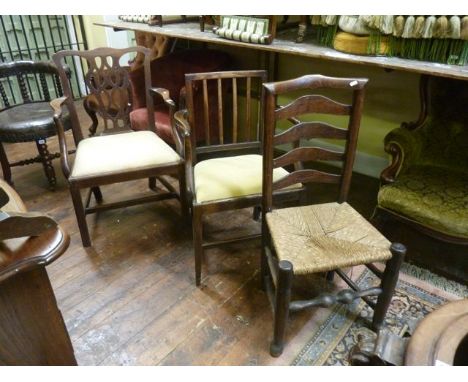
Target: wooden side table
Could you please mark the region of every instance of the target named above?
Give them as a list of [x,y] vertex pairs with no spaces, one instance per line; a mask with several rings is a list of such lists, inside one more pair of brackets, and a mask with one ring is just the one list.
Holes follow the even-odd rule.
[[[38,236],[18,238],[0,241],[0,365],[77,365],[69,336],[60,311],[57,304],[45,267],[64,253],[69,244],[69,237],[58,225],[45,231]],[[9,211],[22,212],[26,211],[23,203],[15,191],[4,182],[0,180],[0,186],[8,195],[11,201],[1,209]]]
[[439,308],[424,318],[417,327],[407,347],[405,358],[405,365],[414,366],[447,365],[468,365],[468,299],[451,302]]

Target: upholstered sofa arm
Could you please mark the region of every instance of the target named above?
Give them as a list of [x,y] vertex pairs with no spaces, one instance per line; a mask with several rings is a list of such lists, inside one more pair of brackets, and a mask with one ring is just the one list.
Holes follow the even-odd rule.
[[383,170],[380,177],[383,184],[392,183],[398,175],[403,172],[412,165],[417,163],[422,151],[423,141],[419,131],[411,131],[403,127],[400,127],[389,132],[384,140],[384,147],[386,152],[391,155],[391,162],[389,166]]

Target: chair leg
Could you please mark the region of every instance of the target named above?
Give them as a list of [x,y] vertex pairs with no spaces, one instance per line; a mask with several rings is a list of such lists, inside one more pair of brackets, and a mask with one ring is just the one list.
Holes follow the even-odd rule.
[[101,193],[100,187],[96,186],[97,187],[92,187],[91,189],[97,203],[101,203],[103,200],[102,191]]
[[85,212],[83,202],[81,196],[80,190],[76,186],[70,185],[70,191],[78,224],[82,241],[83,247],[91,247],[91,242],[86,220]]
[[326,273],[326,280],[330,282],[332,282],[334,279],[335,273],[334,271],[330,271]]
[[86,97],[83,102],[83,105],[86,112],[89,116],[92,121],[92,123],[88,130],[89,132],[89,137],[94,136],[97,130],[98,122],[97,116],[95,111],[91,109],[91,108]]
[[384,213],[377,207],[375,207],[374,211],[370,219],[371,224],[372,224],[380,231],[384,231],[385,226],[387,219]]
[[396,286],[398,280],[400,267],[403,262],[406,251],[406,247],[399,243],[392,243],[390,249],[392,253],[392,258],[388,260],[383,274],[381,284],[382,294],[378,297],[375,309],[372,324],[373,331],[379,330],[382,326]]
[[268,266],[268,262],[263,243],[262,246],[261,256],[260,263],[260,286],[263,291],[266,291],[266,286],[265,284],[267,281],[266,277],[268,276],[268,271],[269,273]]
[[195,259],[195,273],[196,285],[199,286],[201,282],[201,271],[203,256],[203,249],[202,245],[203,241],[203,230],[202,211],[200,208],[194,207],[192,212],[193,214],[192,220],[193,240]]
[[149,184],[149,188],[154,191],[157,191],[156,181],[156,177],[152,177],[148,179],[149,183],[147,184]]
[[13,184],[11,174],[11,169],[2,143],[0,141],[0,161],[3,173],[3,177],[6,182],[10,185],[13,186]]
[[179,172],[179,195],[183,220],[188,223],[190,216],[189,205],[186,182],[185,171],[185,167],[181,167],[180,171]]
[[56,178],[55,171],[53,167],[51,157],[47,147],[46,140],[42,139],[35,142],[42,162],[43,167],[51,189],[55,191],[56,182]]
[[288,261],[280,261],[278,265],[278,279],[276,291],[274,313],[275,311],[274,324],[274,336],[270,348],[270,353],[273,357],[277,357],[281,355],[283,351],[286,326],[289,314],[289,307],[293,274],[293,265]]
[[261,206],[254,206],[253,209],[253,220],[255,221],[259,221],[261,214]]

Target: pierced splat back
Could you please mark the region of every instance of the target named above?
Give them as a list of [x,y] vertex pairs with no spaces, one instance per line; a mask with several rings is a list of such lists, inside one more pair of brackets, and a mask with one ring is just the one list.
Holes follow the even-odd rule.
[[149,124],[148,128],[154,131],[154,118],[153,103],[150,98],[149,90],[151,82],[150,71],[150,50],[143,47],[132,47],[124,49],[100,48],[88,51],[61,51],[54,54],[53,59],[59,69],[61,78],[64,83],[64,91],[72,119],[74,136],[77,144],[83,138],[74,106],[69,82],[64,80],[62,69],[66,59],[80,58],[86,69],[84,80],[87,89],[95,98],[98,105],[97,114],[104,120],[104,129],[130,130],[129,114],[132,109],[131,88],[131,83],[129,79],[129,67],[121,65],[122,57],[128,53],[140,53],[144,56],[145,88]]

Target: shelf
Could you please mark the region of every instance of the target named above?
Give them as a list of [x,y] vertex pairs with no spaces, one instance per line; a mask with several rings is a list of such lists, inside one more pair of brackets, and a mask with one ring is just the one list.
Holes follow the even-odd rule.
[[201,32],[198,23],[184,23],[164,25],[163,27],[155,26],[149,26],[145,24],[125,22],[108,22],[106,23],[96,23],[95,25],[110,27],[116,30],[127,30],[158,34],[170,37],[223,45],[240,47],[270,52],[343,62],[357,64],[375,66],[383,68],[458,79],[468,80],[468,66],[450,65],[391,57],[380,57],[355,55],[339,52],[331,48],[320,46],[306,39],[302,44],[294,43],[296,33],[295,29],[279,32],[276,38],[271,45],[265,45],[246,43],[221,38],[210,31],[206,28],[205,32]]

